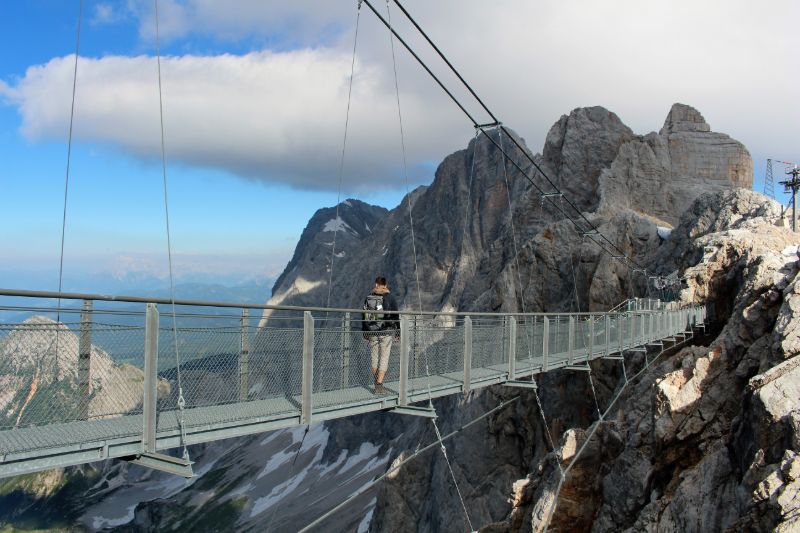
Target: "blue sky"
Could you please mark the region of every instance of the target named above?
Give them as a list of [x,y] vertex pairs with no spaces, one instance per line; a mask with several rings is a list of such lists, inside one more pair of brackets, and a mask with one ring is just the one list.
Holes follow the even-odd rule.
[[[160,0],[166,139],[173,249],[178,279],[200,276],[230,280],[277,275],[285,265],[307,221],[317,208],[335,205],[355,14],[355,1],[316,2]],[[794,140],[800,115],[792,87],[800,86],[796,67],[798,5],[788,0],[768,9],[745,1],[696,3],[683,0],[661,5],[622,0],[601,5],[584,0],[573,3],[511,1],[491,6],[478,0],[430,2],[408,0],[407,4],[505,122],[524,136],[533,150],[540,151],[546,132],[559,116],[578,106],[605,105],[640,134],[659,129],[672,102],[680,101],[699,108],[713,128],[744,142],[754,156],[756,190],[761,190],[766,158],[800,159]],[[166,248],[160,166],[152,1],[145,0],[85,0],[65,246],[65,277],[166,275]],[[1,4],[0,29],[4,45],[0,61],[0,239],[0,286],[19,286],[37,280],[40,289],[53,289],[57,274],[66,160],[66,135],[78,1],[33,0]],[[370,14],[362,14],[342,195],[394,208],[404,193],[388,37]],[[471,127],[405,55],[397,54],[411,185],[430,182],[437,161],[469,142]],[[776,180],[782,179],[782,167],[775,166]]]

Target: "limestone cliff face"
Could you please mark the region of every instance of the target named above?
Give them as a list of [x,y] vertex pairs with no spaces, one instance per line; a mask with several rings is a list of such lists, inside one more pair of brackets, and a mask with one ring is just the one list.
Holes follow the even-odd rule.
[[[83,417],[96,418],[119,416],[141,408],[143,372],[131,364],[115,364],[107,352],[92,344],[89,373],[89,396],[79,392],[78,373],[78,336],[65,325],[43,316],[32,316],[0,341],[0,424],[7,427],[16,427],[42,423],[53,418],[61,420],[75,420]],[[169,383],[160,382],[159,393],[165,396],[169,391]]]
[[594,210],[600,198],[598,187],[601,173],[611,165],[616,158],[622,145],[637,138],[633,132],[613,113],[600,106],[585,108],[578,108],[567,115],[563,115],[550,130],[546,138],[543,153],[544,159],[557,176],[556,185],[564,192],[566,196],[584,211]]
[[[800,278],[796,236],[776,225],[780,206],[756,193],[740,190],[702,195],[691,207],[666,244],[649,257],[651,262],[668,262],[686,276],[688,284],[681,294],[682,302],[710,301],[719,323],[704,336],[700,334],[693,345],[664,355],[624,392],[607,418],[600,422],[585,375],[554,372],[537,378],[547,426],[557,442],[551,452],[534,396],[523,392],[518,403],[448,444],[448,455],[474,525],[484,532],[543,531],[552,510],[551,531],[637,531],[669,532],[736,531],[796,531],[800,506],[800,336]],[[400,471],[381,487],[371,531],[389,531],[403,523],[418,531],[457,531],[464,528],[464,515],[440,453]],[[445,432],[519,392],[497,387],[463,399],[446,399],[437,405]],[[623,381],[618,363],[600,361],[592,364],[599,405],[604,410]],[[408,433],[409,448],[434,438],[423,422]],[[558,463],[565,467],[583,446],[591,429],[595,432],[557,493],[560,478]],[[628,372],[641,368],[641,361],[631,356]],[[505,494],[505,516],[502,507],[500,494]]]
[[[412,238],[407,198],[392,211],[371,210],[366,204],[349,201],[340,206],[340,213],[351,213],[360,221],[350,225],[332,224],[333,208],[321,209],[308,225],[289,266],[276,284],[270,304],[325,305],[332,287],[331,305],[358,308],[375,275],[387,276],[401,307],[418,307],[413,244],[416,244],[422,306],[429,310],[504,310],[553,311],[569,309],[604,310],[636,292],[645,290],[646,280],[631,277],[629,270],[576,233],[559,208],[542,200],[538,191],[490,141],[481,135],[464,149],[446,157],[437,169],[433,184],[411,194],[415,243]],[[542,155],[531,155],[521,138],[514,137],[568,198],[622,250],[641,261],[661,243],[655,224],[675,224],[683,211],[702,193],[752,185],[752,162],[746,148],[726,135],[712,132],[698,111],[686,105],[674,104],[660,132],[638,137],[613,113],[601,107],[579,108],[560,118],[547,135]],[[492,136],[542,189],[550,186],[531,167],[512,140],[494,130]],[[341,227],[334,256],[330,254],[334,227]],[[574,278],[585,297],[574,302]],[[333,285],[327,284],[333,262]]]
[[676,224],[680,216],[701,193],[738,187],[750,189],[752,185],[753,165],[750,155],[744,146],[727,135],[713,132],[697,110],[682,104],[674,104],[658,134],[651,133],[623,144],[610,168],[605,169],[599,179],[601,192],[601,209],[607,210],[630,209],[657,217],[671,224]]
[[[480,137],[442,161],[430,186],[419,188],[392,211],[351,200],[317,212],[304,231],[291,262],[276,283],[270,304],[359,307],[376,274],[386,276],[402,308],[417,308],[417,294],[426,310],[541,311],[607,309],[629,296],[646,294],[647,284],[584,237],[513,167],[487,138]],[[531,156],[615,245],[647,267],[665,274],[695,267],[692,298],[710,297],[717,302],[717,316],[732,317],[737,305],[724,299],[739,293],[760,249],[736,255],[725,232],[749,231],[753,218],[773,216],[768,204],[741,195],[728,202],[715,197],[691,204],[704,193],[749,183],[749,157],[742,146],[723,135],[710,132],[697,111],[675,105],[661,133],[637,136],[614,114],[600,107],[573,110],[550,129],[542,155]],[[435,437],[430,421],[381,413],[313,426],[301,450],[302,432],[289,431],[195,447],[191,451],[199,477],[188,485],[114,461],[72,470],[48,501],[19,488],[12,497],[24,502],[24,513],[0,506],[0,519],[43,517],[89,530],[116,527],[132,531],[194,528],[291,531],[337,503],[399,456],[406,455]],[[733,394],[704,408],[701,419],[707,421],[719,403],[726,418],[702,427],[731,427],[744,381],[755,372],[767,372],[795,343],[785,339],[798,331],[793,305],[782,306],[759,327],[781,332],[767,339],[753,327],[739,331],[742,345],[724,346],[713,361],[707,350],[679,356],[658,375],[664,379],[658,413],[636,401],[652,393],[653,375],[628,394],[616,419],[604,422],[575,471],[589,483],[567,481],[554,523],[579,529],[611,530],[662,516],[642,509],[654,500],[679,520],[699,497],[695,491],[673,499],[682,479],[671,474],[690,471],[707,455],[713,468],[692,475],[731,480],[724,469],[759,463],[757,449],[764,449],[763,463],[736,494],[758,485],[772,514],[793,493],[785,488],[794,468],[774,461],[781,451],[759,443],[796,439],[796,431],[757,424],[762,412],[781,419],[781,428],[796,427],[780,402],[756,394],[756,389],[788,391],[784,380],[768,376],[750,395],[753,408],[741,411],[742,431],[735,445],[745,451],[727,463],[705,452],[716,448],[698,448],[695,436],[676,446],[690,391],[701,390],[720,362],[737,367],[745,360],[742,377],[725,381],[718,394]],[[448,453],[475,526],[488,531],[526,531],[540,527],[543,514],[556,499],[557,461],[567,458],[598,413],[583,374],[551,373],[539,378],[544,421],[532,392],[497,388],[435,402],[444,434],[518,393],[520,400],[448,443]],[[344,530],[464,531],[466,524],[443,454],[438,450],[414,461],[342,512],[328,527]],[[609,363],[595,372],[599,403],[606,406],[622,376],[618,365]],[[688,218],[666,242],[656,233],[659,219],[673,224],[687,207]],[[509,137],[490,133],[541,184]],[[718,245],[718,257],[733,261],[704,271],[706,250]],[[757,348],[740,353],[743,345],[757,339],[760,347],[768,345],[773,358],[763,364]],[[785,230],[776,230],[762,240],[772,249],[783,242]],[[68,518],[58,518],[57,501],[69,505]],[[653,440],[653,419],[668,440]],[[558,452],[552,452],[544,428],[552,432]],[[416,286],[414,246],[420,275],[420,292]],[[681,401],[670,399],[673,389],[682,389]],[[649,199],[668,190],[656,204]],[[699,377],[693,380],[683,375],[691,370]],[[409,207],[414,221],[412,241]],[[742,232],[741,243],[753,238]]]

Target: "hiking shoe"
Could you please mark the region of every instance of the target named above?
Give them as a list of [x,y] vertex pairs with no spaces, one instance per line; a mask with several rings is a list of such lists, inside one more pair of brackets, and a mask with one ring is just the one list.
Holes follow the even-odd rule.
[[374,389],[374,394],[379,395],[384,395],[389,394],[389,391],[384,387],[382,383],[376,383]]

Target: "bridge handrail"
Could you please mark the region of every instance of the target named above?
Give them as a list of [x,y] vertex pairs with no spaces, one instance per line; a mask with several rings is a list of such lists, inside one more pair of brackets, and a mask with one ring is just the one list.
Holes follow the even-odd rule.
[[[295,306],[200,300],[178,299],[172,300],[168,298],[147,297],[123,295],[107,295],[84,293],[49,291],[40,291],[17,289],[6,289],[0,288],[0,296],[73,300],[85,300],[132,303],[151,303],[167,305],[173,304],[183,306],[270,310],[276,311],[354,313],[361,313],[364,309],[308,306]],[[558,315],[599,316],[615,313],[623,314],[631,312],[630,310],[589,312],[484,312],[462,311],[421,311],[409,309],[395,311],[383,311],[384,314],[437,316],[438,317],[464,317],[515,316],[554,316]],[[643,309],[637,309],[636,312],[648,311]]]
[[[585,369],[592,359],[642,351],[650,344],[686,337],[686,332],[707,321],[703,305],[633,310],[617,313],[444,313],[400,311],[399,343],[391,344],[386,379],[388,397],[374,387],[374,343],[361,332],[360,310],[343,309],[340,316],[327,316],[335,309],[179,300],[178,304],[236,308],[242,311],[236,324],[194,326],[185,321],[176,328],[175,344],[181,345],[181,362],[174,361],[169,321],[159,322],[158,302],[169,304],[167,299],[1,289],[0,296],[75,299],[84,300],[79,321],[52,320],[56,302],[49,302],[51,316],[19,318],[0,324],[0,369],[20,392],[35,386],[38,394],[32,402],[20,393],[14,410],[0,419],[0,477],[112,457],[131,457],[179,446],[387,408],[408,409],[414,402],[530,377],[559,368]],[[147,303],[145,314],[132,325],[93,318],[109,311],[93,306],[92,301]],[[279,325],[256,326],[248,308],[303,311],[302,317],[273,316]],[[182,370],[185,402],[180,401],[176,379],[178,369]],[[446,320],[417,319],[420,315],[449,316]],[[212,319],[221,318],[202,311],[195,316]],[[171,415],[185,406],[187,418]],[[59,306],[60,313],[78,311]]]

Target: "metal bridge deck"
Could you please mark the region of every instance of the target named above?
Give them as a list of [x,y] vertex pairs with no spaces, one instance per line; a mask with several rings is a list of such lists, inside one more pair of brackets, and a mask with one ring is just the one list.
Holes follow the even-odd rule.
[[[374,394],[368,347],[363,341],[355,311],[317,318],[310,311],[270,309],[266,321],[255,327],[247,310],[226,326],[210,315],[195,314],[214,325],[184,324],[175,331],[160,326],[155,304],[123,325],[124,319],[97,319],[109,311],[94,309],[87,297],[78,320],[67,326],[46,318],[46,313],[13,324],[0,324],[0,379],[18,388],[14,397],[0,397],[8,414],[0,420],[0,477],[118,457],[130,459],[186,445],[399,407],[518,379],[643,347],[649,342],[667,340],[705,321],[704,308],[669,309],[649,303],[645,307],[605,314],[477,314],[401,315],[401,340],[393,345],[383,394]],[[173,341],[180,346],[185,409],[179,411]]]

